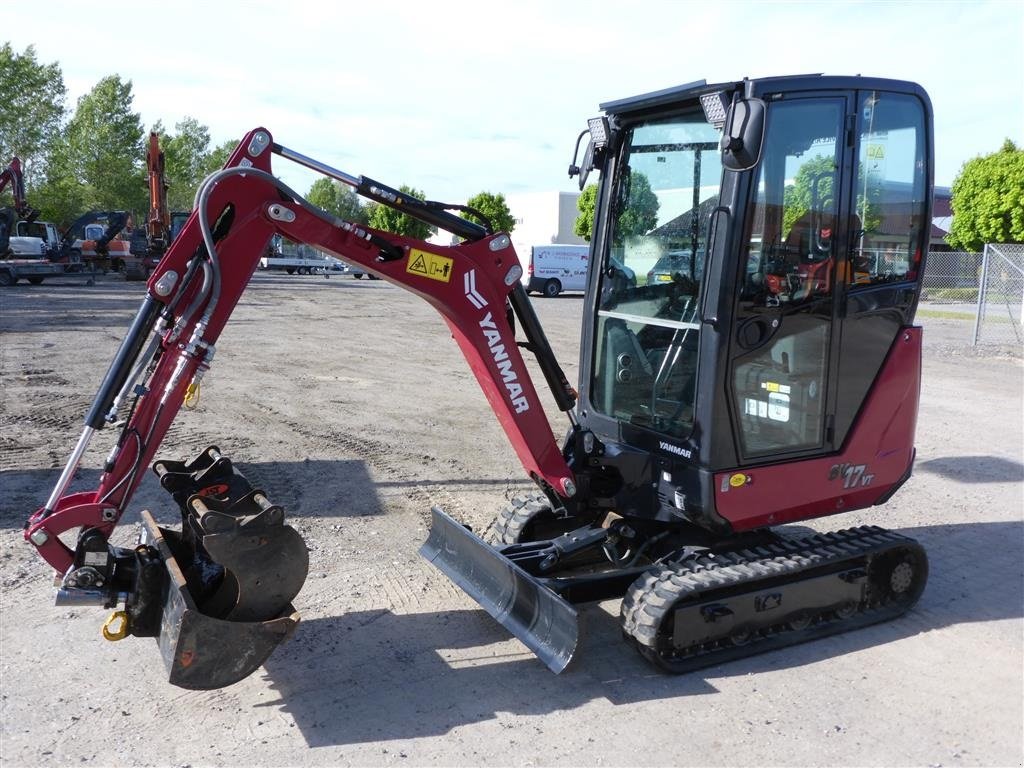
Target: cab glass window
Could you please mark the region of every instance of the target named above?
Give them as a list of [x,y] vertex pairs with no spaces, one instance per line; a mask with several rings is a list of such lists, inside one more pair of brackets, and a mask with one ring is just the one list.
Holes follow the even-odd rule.
[[687,435],[692,427],[699,328],[698,305],[706,255],[706,241],[710,214],[718,205],[722,172],[718,133],[696,104],[693,109],[678,115],[639,123],[628,130],[615,171],[611,193],[612,226],[600,276],[593,390],[593,406],[603,414],[674,436]]
[[770,108],[762,160],[747,222],[748,242],[740,267],[742,284],[737,310],[737,323],[731,382],[740,443],[745,456],[754,457],[819,448],[822,444],[836,266],[837,217],[840,209],[841,161],[845,101],[836,99],[809,99],[775,103]]
[[859,140],[854,212],[851,218],[852,244],[849,256],[849,281],[854,287],[916,279],[923,246],[922,239],[930,227],[924,226],[926,192],[925,138],[923,104],[913,96],[872,91],[862,93],[859,98]]

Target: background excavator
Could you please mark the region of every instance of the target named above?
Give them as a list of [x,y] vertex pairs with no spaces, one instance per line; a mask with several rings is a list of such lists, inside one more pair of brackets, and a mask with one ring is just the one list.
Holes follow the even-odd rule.
[[[34,284],[40,284],[45,279],[78,272],[85,267],[92,271],[117,267],[128,252],[128,243],[117,238],[131,218],[126,212],[91,211],[80,216],[60,237],[53,223],[37,221],[39,213],[26,202],[22,167],[16,156],[0,174],[0,191],[11,186],[15,205],[0,208],[0,258],[6,260],[0,272],[0,286],[14,285],[22,277]],[[23,258],[11,259],[19,249]]]
[[129,281],[145,281],[157,265],[181,227],[188,214],[180,212],[173,213],[168,209],[167,196],[168,183],[166,179],[164,154],[159,145],[159,134],[151,131],[146,156],[150,205],[144,229],[137,229],[130,242],[130,253],[124,261],[125,278]]
[[[173,684],[193,689],[227,685],[254,671],[299,621],[292,605],[309,568],[305,546],[278,506],[250,485],[216,446],[189,462],[156,460],[156,453],[180,406],[195,398],[225,324],[273,235],[312,245],[423,297],[443,316],[537,492],[515,499],[495,520],[491,545],[438,509],[422,552],[556,672],[567,666],[577,647],[577,604],[619,597],[624,637],[660,669],[681,672],[889,619],[914,606],[927,580],[927,557],[916,541],[872,526],[796,538],[775,527],[885,503],[911,475],[920,380],[921,329],[913,325],[929,228],[933,149],[931,103],[917,84],[876,78],[799,76],[709,84],[702,81],[602,105],[603,115],[589,121],[583,158],[568,169],[581,183],[599,171],[578,391],[565,378],[520,282],[522,269],[507,234],[450,212],[457,207],[415,199],[365,176],[352,176],[276,143],[264,128],[247,134],[224,167],[202,184],[195,211],[148,281],[146,296],[92,403],[80,438],[47,502],[26,523],[25,537],[60,575],[57,602],[120,607],[103,627],[106,637],[156,636]],[[460,244],[443,247],[345,222],[310,204],[271,174],[275,154],[349,185],[364,196],[458,235]],[[108,539],[150,464],[179,507],[182,528],[161,527],[144,511],[142,537],[134,548],[113,547]],[[121,429],[96,490],[69,493],[71,481],[96,430],[113,425]],[[555,403],[567,418],[566,438],[557,443],[520,351],[534,355]],[[642,276],[669,254],[678,266],[646,285],[616,279],[623,265]]]
[[29,206],[26,201],[23,173],[19,157],[13,157],[6,167],[0,171],[0,193],[10,186],[13,197],[13,206],[0,207],[0,258],[8,255],[11,237],[16,235],[16,224],[21,218],[32,223],[38,216],[38,212]]
[[51,261],[62,264],[70,271],[85,269],[91,272],[121,269],[129,254],[129,242],[120,238],[121,232],[131,223],[131,214],[125,211],[103,211],[93,210],[82,214],[67,228],[50,257]]

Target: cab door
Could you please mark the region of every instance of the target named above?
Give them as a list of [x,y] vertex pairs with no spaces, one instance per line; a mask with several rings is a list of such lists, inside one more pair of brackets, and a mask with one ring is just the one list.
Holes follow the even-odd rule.
[[744,240],[741,247],[739,285],[726,383],[732,408],[736,443],[742,465],[832,450],[832,387],[836,363],[839,260],[847,234],[845,225],[852,151],[848,145],[847,118],[852,114],[854,97],[833,92],[823,97],[789,98],[769,103],[762,160],[750,193]]
[[837,448],[842,446],[900,330],[912,323],[921,286],[923,258],[927,250],[931,226],[928,192],[931,188],[930,108],[920,94],[866,89],[857,92],[856,119],[850,122],[854,127],[855,151],[845,264],[841,263],[840,276],[845,295],[840,306],[842,333],[839,353],[833,442]]

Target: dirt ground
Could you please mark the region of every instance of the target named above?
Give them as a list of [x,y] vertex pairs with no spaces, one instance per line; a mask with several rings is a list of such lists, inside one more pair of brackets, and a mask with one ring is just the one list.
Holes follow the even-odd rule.
[[[169,686],[154,642],[135,638],[111,644],[100,637],[103,609],[53,607],[50,570],[21,539],[24,519],[45,501],[82,428],[83,415],[142,297],[143,286],[108,276],[90,287],[74,281],[0,290],[0,687],[0,759],[5,766],[576,765],[1021,765],[1024,715],[1024,468],[1021,359],[967,348],[970,329],[963,321],[925,318],[925,364],[916,474],[888,505],[819,522],[821,530],[872,522],[921,539],[931,558],[931,580],[917,608],[898,621],[678,677],[659,675],[619,639],[617,601],[585,608],[582,644],[570,668],[557,677],[417,554],[434,503],[478,529],[515,493],[528,488],[521,469],[443,323],[426,304],[381,281],[258,274],[221,340],[197,410],[181,412],[160,455],[184,459],[215,443],[285,510],[310,547],[311,575],[295,603],[304,618],[295,635],[254,676],[221,691],[189,692]],[[538,312],[571,379],[575,380],[582,299],[537,300]],[[145,507],[169,524],[178,513],[149,473],[118,531],[127,544]],[[93,489],[114,434],[102,431],[95,439],[72,489]]]

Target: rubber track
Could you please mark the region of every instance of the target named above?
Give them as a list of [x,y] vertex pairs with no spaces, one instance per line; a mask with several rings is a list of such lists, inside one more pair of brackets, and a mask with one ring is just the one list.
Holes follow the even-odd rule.
[[[790,645],[890,619],[906,611],[916,602],[927,576],[927,562],[922,548],[914,540],[875,526],[845,530],[787,541],[783,540],[750,549],[705,555],[677,564],[661,564],[642,574],[630,587],[621,604],[621,620],[624,634],[649,661],[670,672],[680,673]],[[704,593],[725,590],[726,597],[759,589],[757,582],[789,575],[796,584],[801,573],[811,571],[811,577],[824,568],[833,570],[844,562],[853,567],[862,564],[864,558],[901,548],[910,548],[920,553],[923,569],[916,577],[912,600],[882,600],[870,597],[859,605],[855,614],[844,618],[824,609],[806,627],[794,628],[785,623],[761,627],[742,645],[725,638],[684,649],[674,649],[670,636],[659,630],[679,604],[691,599],[697,604],[705,602]]]

